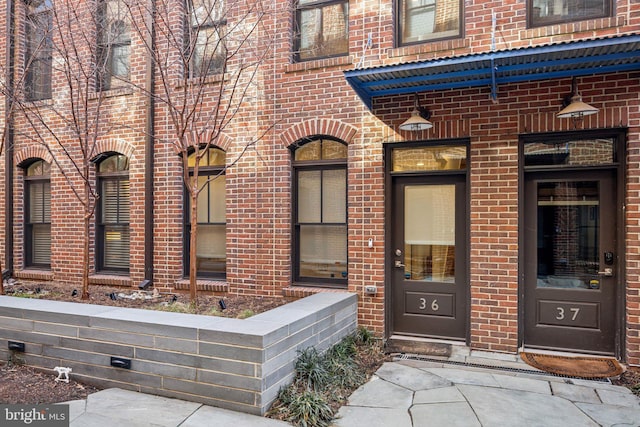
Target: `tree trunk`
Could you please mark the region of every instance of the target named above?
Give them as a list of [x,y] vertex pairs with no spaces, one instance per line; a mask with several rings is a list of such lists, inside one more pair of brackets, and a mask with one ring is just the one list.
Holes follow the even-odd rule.
[[[89,267],[90,259],[89,254],[90,246],[89,242],[90,234],[90,222],[92,217],[92,213],[90,195],[90,189],[85,182],[84,193],[85,201],[83,223],[83,252],[82,281],[82,290],[81,299],[85,300],[89,298]],[[89,177],[88,169],[85,165],[85,176]]]
[[82,294],[81,298],[84,300],[89,299],[89,231],[90,217],[85,214],[83,222],[83,235],[84,239],[83,244],[83,257],[82,280]]
[[198,198],[197,178],[195,181],[195,188],[189,194],[191,199],[190,208],[190,228],[189,277],[190,301],[191,305],[195,308],[197,307],[197,196]]

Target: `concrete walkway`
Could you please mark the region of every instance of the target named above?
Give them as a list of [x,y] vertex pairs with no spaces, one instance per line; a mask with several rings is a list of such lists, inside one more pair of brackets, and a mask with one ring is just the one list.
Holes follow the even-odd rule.
[[[369,382],[354,392],[346,405],[341,408],[334,423],[336,427],[379,427],[498,426],[548,427],[593,426],[640,426],[640,400],[624,387],[613,386],[607,382],[571,379],[533,373],[533,369],[514,359],[501,355],[498,360],[477,358],[466,356],[464,364],[453,364],[448,361],[426,361],[421,358],[406,358],[386,363],[379,369]],[[278,421],[188,402],[117,389],[107,389],[91,395],[85,400],[70,402],[71,426],[83,427],[102,426],[229,426],[238,427],[251,426],[264,427],[289,425]],[[500,368],[470,367],[469,363],[500,366]]]
[[186,427],[225,426],[242,427],[246,426],[267,427],[289,426],[290,424],[266,418],[213,407],[191,402],[151,395],[114,388],[105,390],[89,395],[87,400],[78,400],[64,403],[70,404],[70,427],[142,427],[161,426],[172,427],[177,426]]

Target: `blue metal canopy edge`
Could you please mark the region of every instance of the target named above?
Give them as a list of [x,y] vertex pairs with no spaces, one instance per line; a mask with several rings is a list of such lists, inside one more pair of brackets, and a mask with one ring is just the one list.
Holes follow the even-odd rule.
[[344,71],[347,81],[368,108],[372,108],[373,97],[411,93],[424,91],[487,86],[491,88],[491,96],[495,99],[497,95],[497,86],[504,83],[509,83],[636,70],[640,70],[640,35],[635,34],[594,40],[587,40],[475,54],[372,68]]

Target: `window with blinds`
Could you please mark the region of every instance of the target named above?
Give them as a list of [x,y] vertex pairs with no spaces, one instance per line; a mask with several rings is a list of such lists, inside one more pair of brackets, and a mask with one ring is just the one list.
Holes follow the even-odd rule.
[[295,280],[301,282],[310,282],[324,284],[347,285],[347,147],[340,142],[327,139],[319,139],[298,147],[294,154],[295,184],[294,221],[295,233],[294,237],[295,259]]
[[51,201],[50,178],[50,165],[41,159],[27,166],[25,179],[26,203],[25,210],[26,216],[24,249],[25,247],[25,266],[30,267],[36,267],[49,268],[51,263]]
[[116,271],[128,271],[130,260],[129,254],[130,240],[130,199],[129,166],[128,159],[124,156],[116,154],[105,159],[98,167],[100,202],[97,229],[97,257],[99,270]]
[[[226,153],[222,150],[211,146],[202,156],[199,163],[199,174],[197,181],[200,189],[197,206],[197,237],[196,260],[197,276],[204,277],[224,278],[226,274],[226,178],[224,174],[224,168],[226,161]],[[190,259],[190,235],[191,231],[190,216],[190,196],[187,190],[185,189],[185,240],[185,251],[184,274],[188,275]],[[188,164],[193,167],[196,161],[196,152],[189,155]]]

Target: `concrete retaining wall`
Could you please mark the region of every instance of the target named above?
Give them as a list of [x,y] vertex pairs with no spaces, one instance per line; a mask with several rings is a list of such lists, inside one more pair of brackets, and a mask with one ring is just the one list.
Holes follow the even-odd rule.
[[[263,415],[276,397],[280,387],[292,381],[297,351],[313,346],[322,351],[356,329],[357,297],[350,293],[319,293],[244,320],[146,310],[0,296],[0,358],[9,359],[8,340],[25,343],[25,352],[16,354],[28,365],[43,368],[66,366],[73,368],[71,378],[102,387],[115,387],[188,400],[244,412]],[[112,368],[111,360],[113,356],[131,360],[131,369]]]

